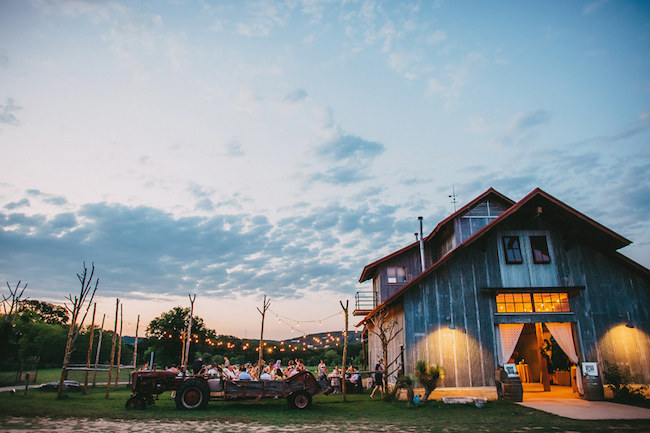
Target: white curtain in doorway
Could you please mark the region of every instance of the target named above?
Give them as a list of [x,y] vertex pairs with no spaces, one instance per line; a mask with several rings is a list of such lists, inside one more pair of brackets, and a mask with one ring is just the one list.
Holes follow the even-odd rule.
[[572,332],[572,328],[571,323],[565,322],[563,323],[545,323],[547,328],[560,347],[571,361],[572,363],[577,364],[578,362],[578,358],[575,347]]
[[514,351],[524,326],[522,322],[521,324],[499,324],[499,330],[501,342],[501,354],[500,365],[507,363]]
[[572,327],[571,323],[566,322],[562,323],[545,323],[547,328],[560,347],[571,361],[577,366],[576,379],[576,383],[578,390],[581,395],[584,393],[581,370],[579,364],[572,333]]

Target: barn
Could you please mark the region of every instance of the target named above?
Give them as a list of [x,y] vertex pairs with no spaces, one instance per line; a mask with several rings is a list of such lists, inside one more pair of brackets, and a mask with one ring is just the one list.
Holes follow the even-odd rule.
[[400,372],[412,373],[418,360],[442,366],[446,372],[440,387],[495,387],[495,369],[509,363],[515,363],[522,381],[567,384],[568,378],[548,368],[553,359],[564,359],[568,366],[578,366],[578,378],[586,374],[601,374],[608,362],[628,368],[639,383],[650,383],[650,339],[648,332],[650,305],[650,271],[617,251],[632,242],[538,188],[517,203],[491,188],[438,224],[430,234],[399,250],[365,266],[359,282],[372,281],[372,291],[357,293],[354,315],[362,316],[370,363],[385,355],[390,374],[389,382],[394,382]]

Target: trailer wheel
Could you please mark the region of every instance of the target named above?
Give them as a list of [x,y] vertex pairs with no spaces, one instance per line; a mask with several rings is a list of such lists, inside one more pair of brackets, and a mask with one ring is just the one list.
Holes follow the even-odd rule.
[[126,409],[133,409],[142,410],[146,409],[146,402],[144,397],[140,395],[136,395],[131,397],[127,400],[126,405],[125,404]]
[[189,380],[181,384],[176,393],[175,402],[178,409],[192,410],[197,409],[204,409],[208,403],[210,394],[208,386],[203,382],[199,380]]
[[288,401],[290,405],[297,409],[307,409],[311,406],[312,402],[312,396],[307,392],[303,391],[299,391],[291,394],[288,398]]

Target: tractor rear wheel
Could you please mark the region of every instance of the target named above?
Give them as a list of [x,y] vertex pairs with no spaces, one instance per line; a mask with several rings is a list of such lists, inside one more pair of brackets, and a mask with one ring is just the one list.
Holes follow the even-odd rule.
[[199,409],[203,409],[207,406],[210,396],[210,392],[207,384],[199,380],[192,379],[181,384],[176,393],[175,402],[178,409],[192,410]]
[[291,406],[297,409],[307,409],[311,406],[312,402],[312,396],[308,392],[302,391],[297,392],[293,393],[288,397],[288,401]]

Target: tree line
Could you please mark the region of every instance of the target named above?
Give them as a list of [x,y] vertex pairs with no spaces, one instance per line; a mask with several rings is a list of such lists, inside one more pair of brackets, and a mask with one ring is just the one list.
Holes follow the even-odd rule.
[[[5,371],[17,371],[22,363],[38,361],[34,368],[58,368],[62,365],[70,324],[70,314],[64,307],[38,300],[24,300],[12,314],[0,314],[0,370]],[[150,361],[152,351],[157,368],[180,364],[185,340],[190,309],[178,306],[153,319],[148,325],[144,337],[138,339],[137,368]],[[258,361],[258,340],[242,339],[229,335],[219,335],[213,330],[206,327],[203,318],[193,315],[189,362],[199,357],[207,364],[222,364],[226,356],[233,365]],[[343,346],[324,348],[309,348],[304,345],[278,341],[265,341],[263,358],[267,361],[280,359],[286,365],[290,359],[302,358],[306,365],[317,365],[322,358],[329,365],[341,364]],[[90,325],[86,324],[80,331],[69,360],[71,364],[85,364],[90,340]],[[121,359],[117,359],[117,349],[113,361],[124,365],[133,364],[134,339],[127,338],[122,341]],[[104,329],[98,362],[103,365],[109,364],[113,331]],[[353,343],[348,346],[347,364],[363,365],[362,343]],[[100,335],[95,322],[92,362],[93,366]]]

